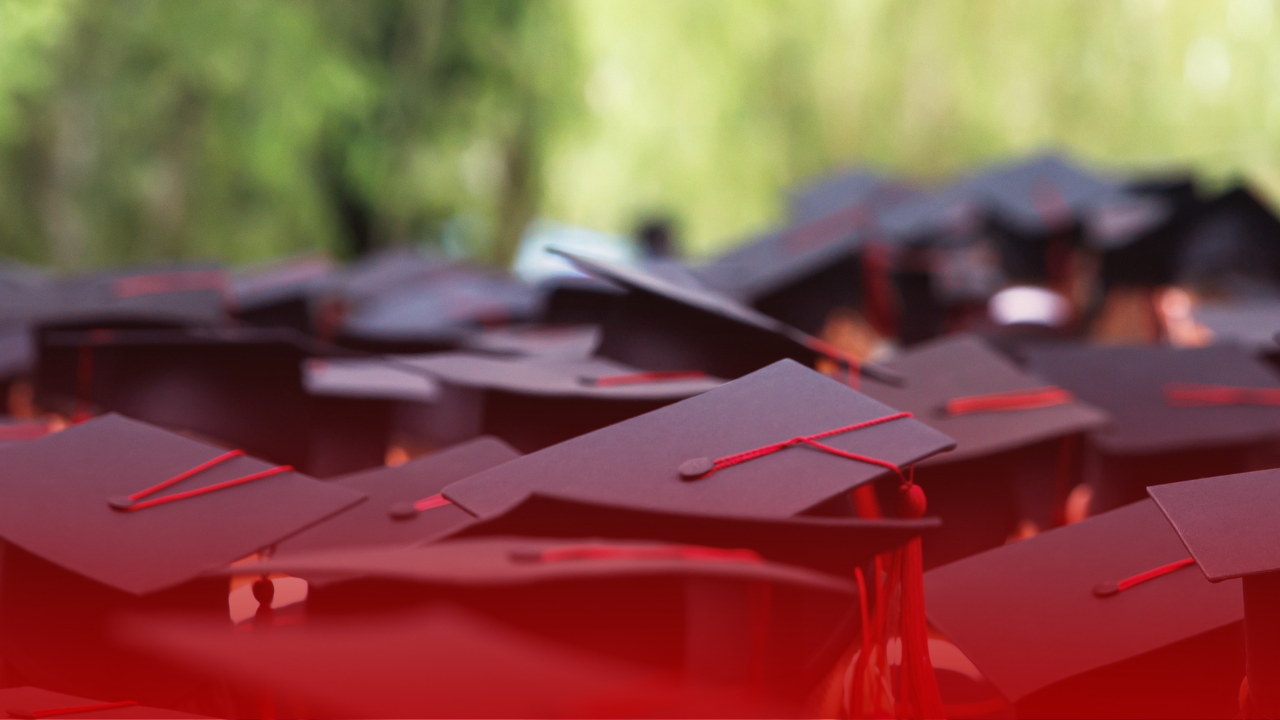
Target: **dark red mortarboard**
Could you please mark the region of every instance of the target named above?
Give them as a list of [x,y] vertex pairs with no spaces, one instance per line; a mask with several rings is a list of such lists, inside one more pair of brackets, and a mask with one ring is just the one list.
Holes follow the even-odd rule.
[[417,458],[399,466],[378,468],[332,479],[329,483],[347,487],[367,495],[367,501],[277,544],[276,555],[327,548],[355,547],[369,545],[407,545],[444,536],[474,521],[473,516],[439,496],[440,491],[448,484],[519,457],[519,453],[496,438],[483,437]]
[[1242,611],[1238,586],[1213,585],[1186,564],[1187,552],[1152,502],[1143,501],[934,569],[924,575],[929,620],[975,664],[1006,699],[1016,704],[1019,716],[1040,717],[1233,717],[1242,666],[1238,659]]
[[[229,457],[166,488],[143,495],[146,490],[225,455],[227,451],[117,415],[106,415],[49,436],[0,448],[0,492],[7,500],[0,504],[0,537],[47,561],[114,588],[140,596],[178,585],[208,570],[240,559],[363,500],[363,494],[345,487],[322,483],[295,472],[275,470],[270,476],[150,506],[153,501],[273,470],[275,466],[247,456]],[[111,500],[135,495],[135,510],[115,509]]]
[[[902,468],[953,446],[951,440],[924,425],[829,378],[785,360],[700,395],[539,451],[447,487],[443,495],[484,519],[507,511],[534,491],[572,499],[657,511],[783,519],[801,513],[864,483],[893,472],[883,462]],[[713,471],[714,461],[794,439],[831,432],[817,441],[834,449],[875,459],[879,464],[842,457],[802,443]],[[832,432],[858,424],[860,429]]]

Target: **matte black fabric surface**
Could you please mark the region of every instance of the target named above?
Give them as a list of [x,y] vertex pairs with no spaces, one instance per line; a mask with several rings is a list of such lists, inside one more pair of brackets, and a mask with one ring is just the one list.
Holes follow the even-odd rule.
[[1196,561],[1206,578],[1215,582],[1226,579],[1280,570],[1280,547],[1274,542],[1277,508],[1280,504],[1280,469],[1206,478],[1151,487],[1148,491]]
[[[0,448],[0,492],[7,500],[0,504],[0,534],[8,542],[60,566],[117,589],[141,596],[188,581],[207,569],[233,562],[363,500],[363,494],[349,488],[322,483],[293,471],[190,498],[133,511],[113,510],[108,499],[137,493],[223,454],[223,450],[121,416],[107,415],[49,436]],[[158,493],[157,497],[206,486],[268,469],[273,465],[244,455],[225,462]]]
[[[506,511],[535,491],[569,498],[650,510],[767,518],[787,518],[890,472],[882,466],[858,462],[801,445],[725,469],[698,480],[682,480],[678,468],[687,461],[704,457],[707,461],[791,439],[893,415],[896,411],[812,370],[784,361],[695,397],[540,451],[447,487],[443,494],[484,519]],[[905,418],[825,438],[826,445],[905,466],[952,447],[952,440],[914,420]]]

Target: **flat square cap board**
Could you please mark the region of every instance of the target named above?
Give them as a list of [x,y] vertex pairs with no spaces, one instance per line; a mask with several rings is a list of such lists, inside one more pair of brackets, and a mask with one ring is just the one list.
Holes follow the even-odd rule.
[[229,280],[225,272],[215,266],[200,265],[128,270],[60,280],[51,287],[52,297],[40,308],[42,322],[107,325],[121,323],[146,323],[182,326],[220,324],[226,320],[226,304]]
[[953,446],[951,439],[908,417],[882,421],[898,412],[794,361],[783,361],[697,396],[559,444],[446,487],[443,495],[484,519],[506,511],[535,491],[567,498],[650,510],[774,518],[790,517],[892,471],[879,465],[856,461],[801,444],[704,475],[715,460],[797,438],[870,421],[879,423],[821,438],[821,442],[839,450],[869,456],[902,468]]
[[407,545],[440,537],[474,521],[474,516],[439,497],[440,491],[448,484],[519,457],[519,453],[496,438],[482,437],[410,461],[400,466],[377,468],[332,479],[328,483],[350,488],[367,496],[366,501],[326,520],[278,544],[275,553],[280,554],[330,547],[351,547],[367,545]]
[[809,182],[794,189],[789,193],[789,209],[792,220],[798,223],[805,223],[820,219],[849,208],[861,206],[873,211],[894,205],[913,193],[912,188],[898,181],[861,169],[853,169]]
[[1192,317],[1197,323],[1209,330],[1215,343],[1236,344],[1251,352],[1267,355],[1280,354],[1280,347],[1276,337],[1280,329],[1280,298],[1257,298],[1228,303],[1203,303],[1192,308]]
[[1280,508],[1280,470],[1257,471],[1167,484],[1148,488],[1148,492],[1159,506],[1208,579],[1215,582],[1233,578],[1280,571],[1280,549],[1276,521]]
[[224,455],[227,451],[119,416],[109,414],[42,438],[0,448],[0,492],[7,500],[0,505],[0,537],[45,560],[119,590],[140,596],[183,583],[204,571],[240,559],[363,500],[363,494],[346,487],[322,483],[295,472],[281,470],[267,477],[147,507],[144,503],[271,470],[273,465],[246,456],[232,457],[138,500],[133,510],[119,510],[109,504],[114,498],[135,495]]
[[867,382],[861,392],[894,408],[912,412],[916,419],[955,439],[956,450],[925,461],[921,464],[943,464],[993,454],[1065,435],[1097,429],[1109,422],[1106,413],[1022,370],[974,335],[954,335],[914,346],[884,364],[908,379],[902,388]]
[[[852,360],[838,349],[715,291],[675,284],[638,268],[579,256],[556,250],[584,271],[624,287],[629,291],[606,322],[597,354],[649,370],[699,369],[722,378],[739,377],[775,361],[788,358],[810,365],[822,355],[848,361]],[[895,373],[863,362],[862,375],[884,382],[900,382]]]
[[251,703],[261,700],[263,685],[272,689],[273,708],[282,717],[433,717],[456,718],[535,717],[780,717],[796,715],[799,709],[736,694],[683,687],[647,668],[559,644],[455,606],[441,604],[408,613],[358,620],[333,620],[261,633],[235,633],[179,617],[140,619],[121,627],[121,634],[139,648],[183,666],[228,679],[233,691]]
[[[1186,692],[1218,682],[1214,664],[1228,666],[1225,680],[1228,705],[1233,705],[1242,667],[1232,667],[1232,652],[1239,649],[1239,635],[1231,627],[1244,617],[1238,583],[1212,584],[1186,563],[1187,551],[1152,502],[1143,501],[934,569],[924,575],[929,620],[967,656],[1008,701],[1017,703],[1060,682],[1096,671],[1121,685],[1128,684],[1132,695],[1142,697],[1146,683],[1159,680],[1124,662],[1213,633],[1227,633],[1201,657],[1189,659],[1180,679]],[[1119,587],[1120,581],[1179,562],[1178,568],[1108,595],[1098,594]],[[1075,688],[1085,696],[1094,689],[1087,685]],[[1105,718],[1107,706],[1092,711]]]
[[1231,346],[1179,349],[1163,347],[1096,347],[1065,345],[1027,347],[1026,352],[1030,371],[1071,392],[1078,399],[1105,410],[1111,417],[1112,425],[1091,435],[1102,452],[1120,455],[1135,455],[1280,440],[1280,405],[1241,403],[1180,403],[1169,394],[1187,387],[1192,390],[1217,387],[1272,390],[1280,389],[1280,376],[1239,348]]
[[853,518],[799,517],[782,519],[742,518],[652,511],[534,494],[505,514],[460,528],[453,537],[515,536],[565,538],[606,538],[637,541],[648,540],[732,549],[743,548],[756,551],[765,559],[848,577],[876,555],[897,548],[919,534],[936,528],[939,521],[933,518],[914,520],[870,520]]
[[106,701],[73,696],[33,687],[10,687],[0,689],[0,712],[11,718],[37,718],[98,719],[127,718],[141,720],[180,719],[205,717],[172,710],[144,706],[132,701]]
[[439,382],[429,374],[395,359],[313,358],[303,361],[303,384],[308,394],[319,396],[395,400],[430,403],[440,398]]
[[584,359],[592,354],[599,342],[600,329],[598,325],[541,325],[501,327],[481,330],[464,339],[461,344],[461,350],[507,356],[543,356],[570,359]]

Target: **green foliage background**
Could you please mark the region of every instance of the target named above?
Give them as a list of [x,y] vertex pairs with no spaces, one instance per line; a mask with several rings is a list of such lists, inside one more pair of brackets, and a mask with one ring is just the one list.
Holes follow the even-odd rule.
[[1128,170],[1194,169],[1214,179],[1246,174],[1267,189],[1280,189],[1280,11],[1270,0],[968,0],[96,0],[0,0],[0,254],[70,268],[167,258],[218,258],[239,264],[312,249],[346,255],[368,245],[436,241],[488,261],[506,263],[524,226],[535,215],[623,233],[644,213],[665,212],[679,220],[689,254],[708,254],[782,217],[782,191],[796,181],[854,163],[930,179],[1047,146],[1064,148],[1104,166]]

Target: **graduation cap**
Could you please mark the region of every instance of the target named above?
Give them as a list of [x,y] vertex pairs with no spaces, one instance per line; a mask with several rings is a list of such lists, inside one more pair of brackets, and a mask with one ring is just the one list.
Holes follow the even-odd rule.
[[724,382],[696,370],[670,371],[646,371],[601,357],[574,359],[540,356],[512,357],[488,356],[465,353],[440,353],[396,360],[439,379],[445,385],[471,392],[457,397],[443,396],[437,407],[440,414],[478,415],[475,432],[499,436],[523,452],[532,452],[715,388]]
[[1143,498],[1146,486],[1280,465],[1272,449],[1280,436],[1280,409],[1266,399],[1280,387],[1280,380],[1272,370],[1237,347],[1223,345],[1203,348],[1044,346],[1026,349],[1030,369],[1085,402],[1106,410],[1112,421],[1109,427],[1090,433],[1085,469],[1094,490],[1093,510],[1104,510]]
[[795,715],[800,708],[747,696],[686,687],[677,679],[660,675],[647,668],[555,643],[462,608],[443,604],[386,617],[319,622],[263,633],[230,633],[179,618],[136,622],[125,626],[126,637],[159,657],[211,674],[229,678],[248,714],[284,717],[438,717],[455,718],[530,717],[777,717]]
[[377,468],[333,479],[329,483],[350,488],[367,495],[367,501],[276,545],[276,555],[333,547],[350,547],[373,545],[411,544],[444,536],[473,521],[473,516],[441,498],[440,491],[448,484],[519,457],[519,453],[499,439],[484,437],[415,459],[396,467]]
[[484,519],[506,511],[535,491],[569,498],[650,510],[784,519],[813,508],[862,484],[951,447],[953,441],[928,427],[825,376],[790,361],[783,361],[688,399],[539,451],[447,487],[443,495]]
[[37,397],[43,407],[81,415],[96,411],[112,411],[161,426],[193,432],[324,477],[383,464],[391,421],[389,403],[376,397],[344,397],[329,391],[309,395],[304,384],[303,362],[314,355],[331,353],[333,349],[287,328],[219,328],[215,329],[65,331],[48,335],[47,344],[59,354],[42,363],[36,378]]
[[463,350],[494,355],[554,357],[572,359],[581,359],[590,356],[599,342],[600,328],[595,325],[532,325],[491,328],[481,330],[464,339],[460,346]]
[[[1149,488],[1149,492],[1207,581],[1224,584],[1244,606],[1244,651],[1234,659],[1238,678],[1241,659],[1247,674],[1247,695],[1242,687],[1240,716],[1248,717],[1269,717],[1280,711],[1280,627],[1274,618],[1280,591],[1277,571],[1280,563],[1274,540],[1274,509],[1280,497],[1277,491],[1280,473],[1276,469],[1201,479]],[[1242,579],[1237,591],[1234,578]]]
[[321,287],[325,278],[334,271],[334,264],[323,256],[309,255],[246,270],[234,277],[231,283],[232,313],[239,322],[260,327],[289,327],[308,334],[315,333],[311,298]]
[[226,300],[229,282],[226,272],[213,265],[192,265],[115,271],[60,280],[49,287],[49,294],[39,313],[41,324],[64,327],[178,327],[222,324],[226,319]]
[[533,288],[515,280],[460,268],[451,268],[423,281],[387,291],[367,300],[347,312],[337,338],[338,343],[364,350],[382,352],[427,352],[455,347],[463,337],[481,326],[533,320],[537,312],[537,298]]
[[1240,591],[1234,582],[1214,586],[1189,565],[1187,552],[1153,503],[1145,500],[926,572],[929,621],[979,669],[1002,697],[988,699],[986,715],[1008,715],[993,709],[1001,698],[1011,704],[1016,717],[1235,717],[1237,688],[1243,671]]
[[172,710],[143,706],[132,700],[114,701],[102,701],[58,693],[33,687],[12,687],[0,689],[0,712],[11,718],[76,718],[97,719],[126,718],[141,720],[180,719],[205,717]]
[[1212,199],[1205,201],[1183,231],[1176,262],[1176,280],[1210,293],[1241,297],[1275,293],[1280,282],[1280,220],[1262,199],[1246,186],[1237,186]]
[[1280,345],[1277,341],[1277,333],[1280,329],[1280,298],[1255,298],[1229,302],[1210,302],[1197,305],[1192,308],[1191,315],[1194,322],[1208,330],[1214,343],[1236,344],[1275,365],[1280,361]]
[[120,612],[187,609],[227,621],[227,584],[223,578],[202,579],[202,573],[243,558],[363,500],[362,494],[349,488],[325,484],[281,466],[171,433],[124,417],[108,414],[48,436],[0,448],[5,471],[0,479],[0,535],[5,541],[0,583],[5,612],[0,617],[0,655],[24,682],[57,691],[92,697],[131,699],[143,703],[188,710],[213,693],[207,679],[176,674],[127,653],[105,635],[109,619]]
[[[716,377],[736,378],[787,357],[811,366],[819,357],[829,357],[856,365],[856,361],[830,345],[741,304],[718,292],[677,284],[635,267],[586,258],[561,251],[553,251],[571,260],[584,271],[624,287],[629,291],[603,325],[601,342],[595,354],[650,371],[699,370]],[[883,382],[895,382],[901,379],[875,365],[861,364],[861,374]]]
[[913,188],[896,180],[890,180],[881,175],[858,169],[851,169],[804,184],[789,193],[788,204],[792,221],[799,224],[811,222],[855,206],[860,206],[875,210],[895,205],[914,193]]
[[1077,458],[1072,454],[1081,434],[1101,427],[1108,421],[1105,412],[1077,400],[1070,392],[1025,372],[973,335],[957,335],[924,343],[893,358],[885,365],[908,379],[902,388],[867,383],[862,392],[889,406],[913,413],[915,418],[955,440],[956,450],[921,461],[914,476],[929,498],[929,512],[943,518],[943,528],[924,539],[925,566],[933,566],[1003,544],[1021,520],[1030,520],[1043,529],[1061,521],[1055,515],[1075,481]]
[[608,539],[487,537],[452,540],[418,547],[335,550],[279,556],[254,568],[263,573],[281,572],[313,581],[306,603],[309,622],[338,618],[364,618],[442,601],[460,604],[536,634],[589,651],[678,672],[696,680],[724,685],[746,685],[754,676],[763,687],[782,694],[802,693],[815,670],[805,666],[815,648],[823,647],[849,613],[858,585],[831,575],[769,561],[750,549]]

